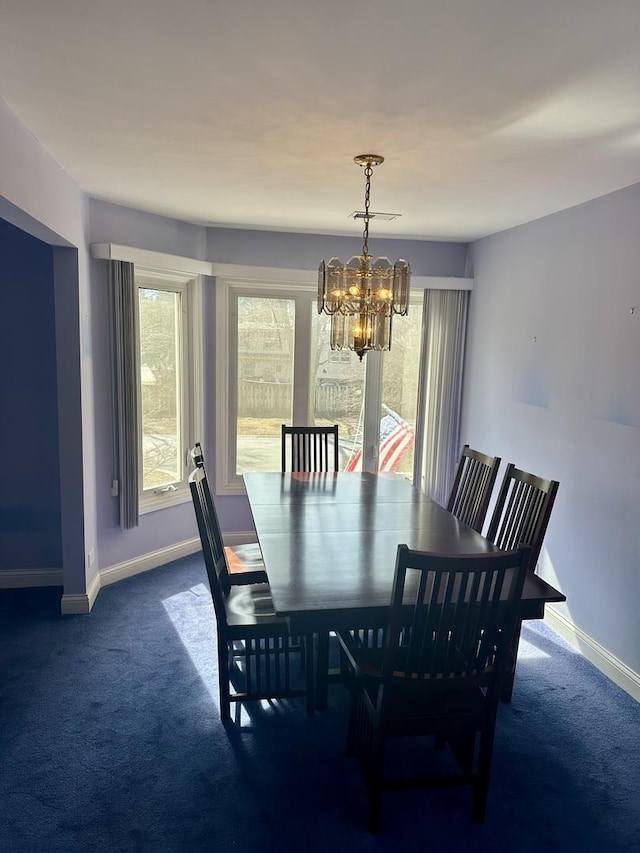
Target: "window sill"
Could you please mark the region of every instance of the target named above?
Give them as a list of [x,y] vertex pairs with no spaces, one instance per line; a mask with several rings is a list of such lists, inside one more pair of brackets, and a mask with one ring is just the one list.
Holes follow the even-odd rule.
[[140,498],[139,514],[143,515],[160,510],[180,505],[186,503],[191,500],[189,491],[184,488],[177,488],[176,492],[171,492],[161,495],[145,496]]

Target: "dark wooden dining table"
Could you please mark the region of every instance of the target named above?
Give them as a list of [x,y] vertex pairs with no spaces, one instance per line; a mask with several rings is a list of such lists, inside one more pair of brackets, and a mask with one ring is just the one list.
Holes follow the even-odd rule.
[[[317,660],[316,707],[325,708],[327,699],[328,639],[330,631],[350,628],[384,626],[387,620],[398,543],[414,549],[449,554],[483,553],[497,551],[497,547],[458,519],[398,474],[355,472],[323,473],[251,473],[244,474],[245,487],[270,584],[275,613],[288,618],[292,634],[318,634]],[[527,574],[521,604],[521,619],[543,619],[546,603],[566,601],[565,596],[533,572]]]

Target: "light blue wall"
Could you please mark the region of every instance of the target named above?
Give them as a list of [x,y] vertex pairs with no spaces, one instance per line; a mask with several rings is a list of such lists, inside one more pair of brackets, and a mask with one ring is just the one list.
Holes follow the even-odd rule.
[[91,311],[88,274],[86,232],[86,198],[78,186],[1,99],[0,101],[0,218],[53,247],[53,288],[55,307],[55,366],[58,390],[58,453],[60,476],[60,526],[65,595],[84,594],[98,567],[88,568],[86,556],[96,545],[96,516],[93,484],[95,452],[93,440],[94,415],[89,326]]
[[[143,515],[137,528],[129,531],[121,531],[118,519],[118,501],[111,496],[113,448],[108,316],[107,261],[92,260],[90,270],[92,311],[91,322],[95,422],[96,468],[95,491],[97,506],[97,527],[99,567],[103,569],[198,536],[191,503]],[[206,249],[206,232],[202,227],[91,199],[89,203],[89,243],[110,242],[202,260]]]
[[475,243],[470,254],[474,284],[471,300],[463,405],[462,439],[471,445],[542,476],[561,481],[545,544],[540,572],[567,595],[567,605],[560,608],[576,626],[635,671],[640,673],[640,524],[640,242],[640,184]]
[[[250,231],[238,229],[212,228],[207,230],[207,259],[223,263],[229,263],[311,270],[316,271],[321,260],[337,256],[345,261],[362,251],[362,236],[360,232],[353,237],[260,231]],[[370,239],[370,250],[377,256],[387,256],[393,261],[397,258],[404,258],[410,261],[412,273],[417,276],[464,276],[466,250],[464,244],[448,242],[396,240],[375,237],[375,229]]]
[[207,260],[207,233],[204,227],[92,199],[89,204],[89,239],[91,243],[109,242],[154,251],[178,255],[199,260]]

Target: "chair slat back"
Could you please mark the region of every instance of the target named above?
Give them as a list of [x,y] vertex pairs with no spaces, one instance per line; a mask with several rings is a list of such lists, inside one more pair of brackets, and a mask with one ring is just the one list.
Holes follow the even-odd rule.
[[228,595],[231,585],[224,550],[222,535],[213,499],[210,490],[205,469],[200,465],[189,475],[189,484],[208,575],[215,606],[216,602],[216,591],[221,597],[221,605],[224,611],[223,596]]
[[196,442],[193,447],[190,451],[191,458],[193,463],[195,467],[204,467],[204,457],[201,445],[199,442]]
[[505,551],[527,545],[531,548],[530,569],[535,570],[559,485],[558,481],[545,479],[516,468],[512,462],[507,467],[486,536],[492,542]]
[[[205,509],[209,532],[212,538],[214,557],[216,563],[224,552],[224,544],[220,526],[215,505],[209,484],[205,466],[204,455],[200,443],[196,443],[190,452],[193,464],[202,471],[202,475],[195,479],[199,495],[201,495]],[[225,594],[229,590],[224,588]]]
[[338,471],[338,425],[322,427],[318,426],[288,426],[283,424],[281,438],[281,469],[283,473],[287,471],[296,472],[323,472]]
[[415,551],[399,544],[397,555],[389,622],[386,634],[382,676],[396,684],[437,690],[468,686],[495,687],[496,698],[503,678],[516,625],[529,555],[526,548],[511,552],[452,557]]
[[447,510],[478,532],[482,530],[493,488],[501,461],[501,457],[495,457],[487,455],[464,445],[456,470],[447,506]]

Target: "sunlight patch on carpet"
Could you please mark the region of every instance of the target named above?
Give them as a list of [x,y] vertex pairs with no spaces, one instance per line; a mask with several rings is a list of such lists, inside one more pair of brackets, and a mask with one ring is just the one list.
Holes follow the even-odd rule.
[[518,659],[523,660],[542,659],[551,657],[548,653],[542,650],[537,646],[529,642],[521,635],[518,650]]
[[[191,588],[180,592],[162,601],[163,606],[190,658],[211,697],[218,707],[218,693],[215,636],[215,618],[209,590],[203,582]],[[211,642],[202,642],[210,634]]]

